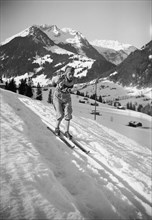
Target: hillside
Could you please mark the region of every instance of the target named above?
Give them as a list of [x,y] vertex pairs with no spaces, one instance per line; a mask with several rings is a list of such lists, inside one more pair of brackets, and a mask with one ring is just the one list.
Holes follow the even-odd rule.
[[101,54],[109,61],[115,64],[116,65],[120,64],[121,62],[127,58],[130,53],[135,51],[137,48],[128,44],[123,44],[117,41],[107,40],[96,40],[92,42],[90,42],[97,51]]
[[20,76],[27,74],[34,79],[42,75],[47,79],[53,78],[51,77],[56,74],[61,70],[64,70],[67,65],[75,67],[75,76],[79,78],[80,81],[84,81],[86,82],[97,77],[101,75],[106,71],[110,69],[115,66],[115,65],[105,59],[80,33],[76,32],[57,30],[57,26],[48,26],[46,27],[35,25],[28,28],[24,31],[13,37],[4,42],[0,47],[0,58],[1,62],[0,69],[0,77],[4,77],[6,78]]
[[[119,102],[122,106],[126,107],[126,106],[128,102],[132,102],[132,104],[140,105],[140,104],[144,106],[148,104],[152,106],[152,89],[147,87],[148,88],[142,88],[140,89],[135,86],[123,86],[119,83],[116,83],[110,80],[109,81],[109,77],[105,78],[103,78],[99,79],[97,85],[96,89],[97,99],[101,96],[103,102],[113,105],[115,101],[119,101]],[[84,84],[84,88],[81,89],[81,93],[83,93],[85,97],[86,95],[90,97],[95,94],[95,81],[91,81],[90,83]]]
[[[86,155],[79,149],[72,150],[57,139],[45,126],[50,124],[54,126],[55,120],[55,114],[53,106],[47,103],[34,100],[5,90],[1,90],[1,100],[2,106],[1,111],[2,115],[1,152],[1,201],[0,199],[1,210],[0,214],[3,219],[61,219],[119,219],[139,219],[148,220],[152,217],[151,208],[152,203],[151,198],[151,149],[144,145],[136,142],[122,134],[98,122],[91,119],[93,115],[87,113],[88,106],[82,108],[76,97],[72,98],[74,105],[74,113],[70,129],[73,135],[86,147],[91,151],[90,155]],[[122,110],[117,111],[113,116],[114,121],[107,124],[115,123],[116,115],[123,118]],[[146,116],[142,118],[144,126],[150,125],[150,117]],[[146,136],[145,130],[131,128],[122,126],[135,131],[141,131]],[[105,107],[104,121],[110,109]],[[142,113],[134,117],[141,117]],[[64,128],[64,122],[61,127]],[[110,114],[113,114],[113,109]]]
[[139,88],[144,87],[152,87],[152,58],[151,60],[152,52],[152,41],[151,41],[148,43],[139,50],[137,50],[131,53],[121,64],[117,66],[114,70],[110,71],[111,76],[110,77],[111,80],[121,83],[123,85],[128,86],[130,85],[135,86],[135,85],[139,87]]
[[11,77],[20,77],[20,79],[25,77],[25,75],[32,78],[34,82],[38,82],[42,84],[41,79],[44,78],[46,83],[61,70],[65,69],[67,65],[73,66],[75,69],[75,75],[80,83],[85,83],[98,78],[109,77],[109,79],[124,86],[148,87],[152,86],[152,41],[149,42],[140,49],[138,49],[133,46],[127,44],[123,44],[116,41],[97,40],[94,42],[90,42],[78,31],[73,30],[69,28],[64,28],[60,29],[55,25],[33,25],[8,39],[0,45],[0,58],[1,62],[0,69],[0,77],[7,79]]

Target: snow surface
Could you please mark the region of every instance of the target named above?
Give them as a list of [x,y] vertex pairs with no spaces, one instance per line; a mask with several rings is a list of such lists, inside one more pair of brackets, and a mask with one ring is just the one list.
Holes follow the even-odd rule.
[[[144,105],[148,103],[144,101],[145,102],[140,103],[142,99],[146,98],[151,99],[148,101],[149,105],[152,100],[152,88],[148,87],[144,88],[144,87],[139,89],[135,86],[122,86],[121,84],[117,83],[115,83],[106,78],[100,78],[97,85],[97,96],[102,96],[104,100],[108,101],[109,100],[119,99],[119,102],[123,102],[123,101],[127,103],[127,102],[132,101],[132,103],[136,103]],[[91,95],[95,93],[95,81],[97,80],[91,80],[87,85],[82,91],[85,94]],[[135,98],[139,96],[145,96],[140,99],[138,98]],[[111,73],[114,75],[118,73],[116,72]],[[132,99],[131,101],[129,98],[129,97]]]
[[116,51],[128,49],[128,48],[132,46],[129,44],[120,43],[120,42],[112,40],[95,40],[89,43],[95,46],[99,46],[102,47],[116,50]]
[[53,59],[51,59],[49,54],[44,55],[46,56],[41,57],[37,55],[38,56],[34,57],[35,60],[31,63],[39,63],[37,64],[42,65],[46,63],[44,62],[52,63],[53,61]]
[[63,43],[70,43],[74,44],[78,47],[81,47],[80,39],[81,37],[84,38],[84,37],[81,33],[74,30],[70,28],[64,28],[60,29],[55,26],[57,25],[53,25],[51,26],[46,27],[44,26],[40,26],[40,28],[43,32],[47,34],[47,36],[51,39],[57,44],[62,42]]
[[47,84],[50,80],[45,76],[47,75],[41,74],[39,75],[34,78],[32,78],[33,84],[33,85],[37,85],[39,82],[40,86],[45,85],[43,86],[47,85]]
[[[76,102],[77,98],[73,96],[74,111],[70,129],[75,138],[91,151],[90,155],[87,155],[78,149],[72,150],[63,143],[46,128],[46,125],[55,125],[55,112],[53,106],[45,102],[37,101],[33,99],[13,93],[9,91],[1,90],[1,174],[0,215],[5,219],[75,219],[128,219],[151,219],[152,215],[151,168],[151,149],[140,144],[110,128],[80,113],[81,108]],[[64,130],[64,120],[61,127]]]
[[53,45],[55,46],[48,46],[43,48],[45,48],[49,51],[51,51],[52,53],[61,54],[65,54],[71,55],[75,54],[67,50],[63,49],[62,48],[57,46],[58,45]]

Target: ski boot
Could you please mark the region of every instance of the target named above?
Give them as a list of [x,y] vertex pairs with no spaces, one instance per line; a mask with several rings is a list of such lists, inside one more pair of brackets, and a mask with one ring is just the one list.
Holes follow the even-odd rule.
[[66,138],[71,139],[72,139],[72,136],[67,130],[64,134]]
[[60,129],[59,128],[55,128],[55,131],[54,132],[56,136],[60,136]]

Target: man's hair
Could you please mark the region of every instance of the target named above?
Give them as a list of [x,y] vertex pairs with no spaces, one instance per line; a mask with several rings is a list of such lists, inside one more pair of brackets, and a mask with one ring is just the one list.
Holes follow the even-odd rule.
[[68,65],[65,69],[66,72],[68,68],[69,69],[73,72],[75,70],[74,67],[69,66]]
[[60,70],[57,72],[57,76],[58,74],[59,76],[64,74],[65,71],[64,70]]

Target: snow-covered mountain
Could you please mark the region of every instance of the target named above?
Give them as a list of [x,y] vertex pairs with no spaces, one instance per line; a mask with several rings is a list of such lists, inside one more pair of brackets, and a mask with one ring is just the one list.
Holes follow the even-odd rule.
[[126,50],[131,47],[133,46],[129,44],[124,44],[117,41],[111,40],[95,40],[89,43],[93,44],[92,45],[101,47],[106,48],[112,49],[117,51],[122,50]]
[[121,63],[124,59],[125,60],[130,53],[135,51],[137,48],[129,44],[124,44],[117,41],[111,40],[95,40],[91,42],[90,42],[94,47],[100,53],[108,60],[113,63],[117,65]]
[[128,85],[142,87],[152,87],[152,41],[151,41],[145,45],[139,50],[137,50],[133,52],[119,65],[114,69],[116,70],[111,71],[110,76],[111,80],[113,80],[116,82],[118,82],[125,86]]
[[43,32],[47,34],[49,38],[53,40],[56,44],[62,43],[66,44],[67,43],[73,43],[73,44],[75,43],[77,47],[81,47],[80,41],[81,39],[82,38],[87,41],[83,35],[81,33],[74,30],[70,28],[64,28],[60,29],[55,25],[42,25],[38,26]]
[[114,65],[106,60],[86,39],[82,34],[73,30],[66,28],[61,30],[54,25],[50,26],[42,25],[43,26],[33,25],[20,33],[5,41],[0,47],[0,56],[1,64],[0,68],[1,72],[1,76],[4,75],[7,77],[23,75],[30,72],[30,76],[35,77],[44,74],[46,78],[50,78],[59,71],[64,68],[68,65],[75,67],[75,76],[84,81],[88,81],[97,77],[101,75],[106,71],[114,67]]
[[89,57],[93,59],[100,59],[105,60],[103,56],[96,50],[94,48],[81,33],[70,28],[64,28],[60,29],[55,25],[50,25],[52,26],[46,25],[41,25],[43,26],[38,26],[43,32],[47,34],[47,36],[51,39],[59,46],[63,48],[79,54],[85,56]]
[[42,77],[47,82],[53,75],[57,74],[60,70],[64,70],[67,65],[73,66],[75,69],[75,76],[79,78],[79,82],[88,82],[98,77],[110,76],[111,79],[124,85],[137,84],[141,86],[151,86],[151,59],[149,58],[152,54],[150,51],[148,53],[147,47],[151,48],[151,43],[139,50],[128,44],[124,44],[114,41],[97,40],[91,43],[79,32],[68,28],[59,29],[56,25],[34,25],[4,41],[0,47],[0,58],[1,62],[0,67],[0,77],[17,77],[28,75],[33,78],[35,82],[41,82]]

